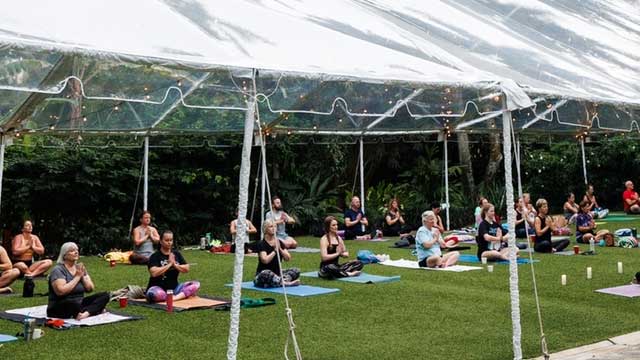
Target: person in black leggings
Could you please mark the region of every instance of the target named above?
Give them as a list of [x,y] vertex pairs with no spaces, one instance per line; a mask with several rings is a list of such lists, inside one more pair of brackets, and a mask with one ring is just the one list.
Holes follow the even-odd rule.
[[548,253],[562,251],[570,244],[568,239],[553,241],[551,239],[552,232],[555,227],[553,219],[548,214],[548,202],[542,198],[537,200],[536,207],[538,214],[535,220],[534,224],[536,235],[534,249],[537,252]]

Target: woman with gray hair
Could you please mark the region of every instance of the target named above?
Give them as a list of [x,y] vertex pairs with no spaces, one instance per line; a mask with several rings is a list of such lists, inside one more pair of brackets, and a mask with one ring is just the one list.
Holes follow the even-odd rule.
[[444,268],[456,264],[460,255],[456,250],[443,255],[441,247],[445,248],[447,247],[439,231],[435,226],[436,222],[436,214],[432,211],[425,211],[422,215],[422,221],[423,225],[418,230],[416,234],[416,249],[419,267],[440,268]]
[[47,310],[47,316],[51,317],[67,319],[72,318],[79,320],[95,315],[103,313],[106,306],[109,301],[109,294],[104,292],[95,294],[88,297],[84,297],[84,293],[93,291],[95,287],[84,265],[77,262],[79,257],[79,250],[77,245],[72,242],[67,242],[62,245],[56,264],[49,277],[49,298]]

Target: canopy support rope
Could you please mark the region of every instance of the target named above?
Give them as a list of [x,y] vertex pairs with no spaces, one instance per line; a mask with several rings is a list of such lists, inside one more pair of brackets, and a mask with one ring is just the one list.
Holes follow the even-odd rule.
[[444,164],[445,186],[445,191],[446,213],[446,231],[450,230],[450,217],[449,194],[449,184],[448,161],[448,133],[446,130],[443,134],[444,144],[443,143],[444,151]]
[[250,217],[250,220],[253,224],[257,194],[259,177],[261,173],[261,169],[262,157],[261,158],[260,156],[258,165],[256,169],[256,174],[254,190],[252,205]]
[[[285,302],[285,310],[289,326],[289,335],[285,344],[284,351],[284,356],[286,360],[289,360],[288,353],[288,348],[290,340],[293,345],[294,350],[297,360],[302,360],[302,355],[297,340],[295,332],[296,327],[293,318],[293,314],[288,299],[286,287],[284,283],[284,279],[282,267],[282,262],[280,254],[280,241],[276,238],[276,248],[275,246],[276,257],[279,265],[281,284],[283,290],[283,294]],[[265,140],[262,133],[260,125],[259,125],[261,141],[260,148],[262,156],[263,181],[265,182],[265,188],[269,202],[269,208],[271,217],[270,220],[275,221],[274,214],[274,209],[272,205],[272,196],[269,181],[267,174],[266,161]],[[260,124],[260,120],[259,113],[257,113],[258,124]],[[260,238],[264,239],[264,230]]]
[[584,177],[584,181],[585,185],[588,185],[588,181],[586,163],[586,159],[584,145],[585,140],[584,136],[580,136],[580,142],[582,159],[583,173]]
[[144,142],[144,155],[143,159],[144,175],[143,201],[144,201],[143,206],[143,210],[146,211],[148,210],[148,168],[149,146],[149,137],[145,135]]
[[[541,350],[545,360],[549,360],[550,356],[546,338],[544,331],[540,301],[538,292],[533,259],[533,253],[529,251],[529,256],[535,302],[536,302],[536,309],[540,332],[540,342]],[[518,194],[521,199],[523,195],[523,191],[521,177],[521,148],[519,139],[516,138],[512,127],[511,134],[515,144],[514,150],[515,156],[515,160],[517,172],[518,188]],[[527,241],[527,245],[528,249],[532,249],[532,246],[529,235],[529,225],[526,217],[524,219],[525,230]]]

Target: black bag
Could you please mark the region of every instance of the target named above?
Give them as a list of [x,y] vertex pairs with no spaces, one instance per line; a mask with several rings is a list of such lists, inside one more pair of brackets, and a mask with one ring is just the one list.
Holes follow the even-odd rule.
[[34,295],[35,284],[32,277],[30,276],[25,276],[24,280],[23,291],[23,297],[33,297]]
[[414,236],[409,234],[402,237],[401,240],[405,240],[410,244],[415,244],[416,242],[416,241]]

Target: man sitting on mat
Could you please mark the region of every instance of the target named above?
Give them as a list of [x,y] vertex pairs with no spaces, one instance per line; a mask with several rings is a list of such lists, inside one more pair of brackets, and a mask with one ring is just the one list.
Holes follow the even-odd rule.
[[359,196],[353,196],[351,200],[350,208],[346,209],[344,213],[345,227],[345,239],[349,240],[353,239],[364,240],[368,240],[372,238],[366,230],[366,226],[368,226],[368,220],[362,211]]
[[195,296],[200,287],[199,281],[190,281],[183,283],[178,283],[178,277],[180,273],[185,273],[189,272],[190,266],[179,251],[173,249],[173,233],[168,230],[163,232],[160,242],[160,249],[153,253],[149,259],[148,264],[148,268],[150,276],[146,292],[147,301],[151,303],[164,302],[167,296],[166,290],[173,290],[173,299],[176,301]]
[[134,246],[132,254],[130,256],[130,262],[133,264],[137,264],[146,265],[154,251],[154,244],[156,244],[160,241],[160,237],[156,228],[150,225],[151,223],[151,213],[148,211],[143,211],[140,218],[140,225],[133,230],[132,234]]
[[439,231],[435,226],[437,219],[434,211],[425,211],[422,215],[422,221],[423,225],[418,230],[416,234],[416,249],[419,267],[440,268],[445,268],[457,263],[459,256],[459,252],[455,251],[442,255],[441,247],[447,247]]
[[320,268],[318,272],[318,276],[325,279],[331,279],[356,276],[360,275],[361,271],[364,266],[362,262],[358,260],[353,260],[339,265],[339,257],[349,258],[349,254],[343,241],[338,234],[338,223],[334,216],[327,216],[324,221],[324,226],[325,234],[320,240],[321,259]]
[[279,258],[284,261],[289,261],[291,256],[280,239],[276,237],[276,225],[274,221],[270,219],[266,219],[263,225],[264,238],[257,246],[257,251],[259,255],[259,259],[254,280],[254,286],[262,288],[278,287],[283,285],[288,286],[295,286],[300,284],[299,275],[300,277],[300,270],[296,268],[282,270],[282,275]]
[[38,236],[32,234],[33,226],[31,220],[26,220],[23,225],[22,233],[14,237],[12,244],[12,251],[14,262],[13,267],[19,270],[22,275],[35,277],[44,273],[54,264],[51,260],[47,259],[38,261],[34,261],[34,255],[40,256],[44,255],[45,250]]
[[287,214],[283,209],[283,206],[280,198],[276,196],[277,197],[273,197],[272,202],[273,211],[266,212],[265,219],[270,219],[274,220],[277,227],[276,235],[285,245],[286,249],[293,249],[297,247],[297,243],[295,239],[289,236],[286,232],[286,224],[295,224],[295,219]]
[[623,200],[623,204],[625,213],[631,214],[636,214],[640,213],[640,200],[637,192],[634,191],[634,186],[633,182],[629,180],[625,182],[626,191],[625,189],[622,196]]
[[10,259],[4,247],[0,246],[0,294],[14,292],[9,286],[19,277],[20,273],[18,269],[14,268]]

